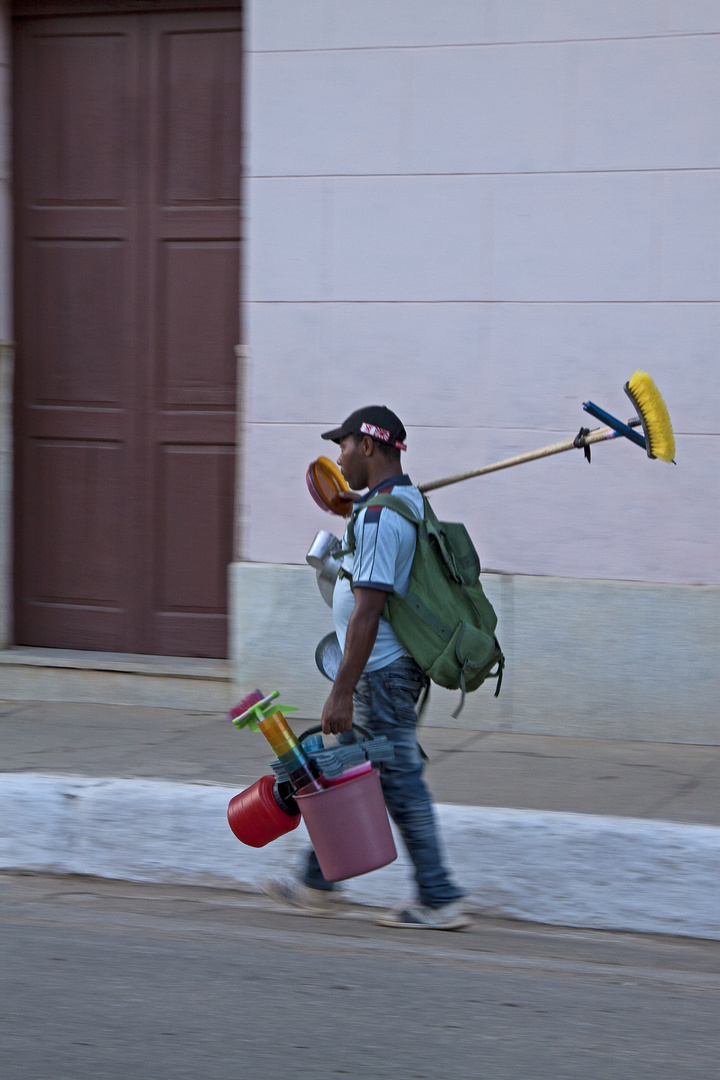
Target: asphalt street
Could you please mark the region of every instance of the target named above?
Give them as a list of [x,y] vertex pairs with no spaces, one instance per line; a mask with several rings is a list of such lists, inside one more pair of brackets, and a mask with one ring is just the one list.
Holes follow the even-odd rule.
[[2,957],[1,1074],[5,1080],[170,1080],[274,1080],[345,1076],[402,1080],[544,1080],[551,1077],[578,1080],[716,1080],[719,1044],[720,942],[579,930],[479,918],[465,933],[390,930],[373,926],[369,909],[349,907],[324,920],[287,912],[256,895],[230,890],[134,884],[89,878],[0,874],[0,929]]

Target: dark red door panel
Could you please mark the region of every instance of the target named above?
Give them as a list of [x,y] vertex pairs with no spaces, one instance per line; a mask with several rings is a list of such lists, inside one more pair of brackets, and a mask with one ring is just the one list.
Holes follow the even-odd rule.
[[226,572],[231,556],[235,426],[235,345],[239,339],[239,216],[241,117],[241,30],[238,10],[17,18],[15,22],[17,386],[16,393],[16,641],[53,647],[208,656],[226,656]]

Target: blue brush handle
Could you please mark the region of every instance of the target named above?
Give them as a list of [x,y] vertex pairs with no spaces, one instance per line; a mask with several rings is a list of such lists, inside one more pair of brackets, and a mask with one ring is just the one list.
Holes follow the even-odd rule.
[[592,403],[590,401],[583,403],[583,409],[602,422],[613,429],[619,434],[626,437],[637,445],[647,451],[646,441],[644,437],[639,434],[626,424]]

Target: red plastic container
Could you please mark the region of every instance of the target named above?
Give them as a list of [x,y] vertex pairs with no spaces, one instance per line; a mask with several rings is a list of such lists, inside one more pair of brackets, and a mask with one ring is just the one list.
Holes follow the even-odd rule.
[[393,862],[397,855],[377,769],[368,772],[320,792],[295,796],[324,876],[328,881],[338,881],[364,874]]
[[292,815],[283,811],[274,798],[273,789],[275,782],[275,775],[267,775],[262,777],[251,786],[232,798],[229,804],[227,814],[229,825],[235,836],[243,843],[249,846],[260,848],[298,827],[301,817],[300,813]]

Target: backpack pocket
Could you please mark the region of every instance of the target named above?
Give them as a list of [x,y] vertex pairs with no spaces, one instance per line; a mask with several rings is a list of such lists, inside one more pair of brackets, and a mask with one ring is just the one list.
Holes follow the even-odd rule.
[[483,630],[464,622],[460,622],[447,645],[437,657],[427,673],[434,682],[449,689],[456,689],[464,683],[464,689],[469,692],[479,686],[497,661],[497,648],[495,638]]

